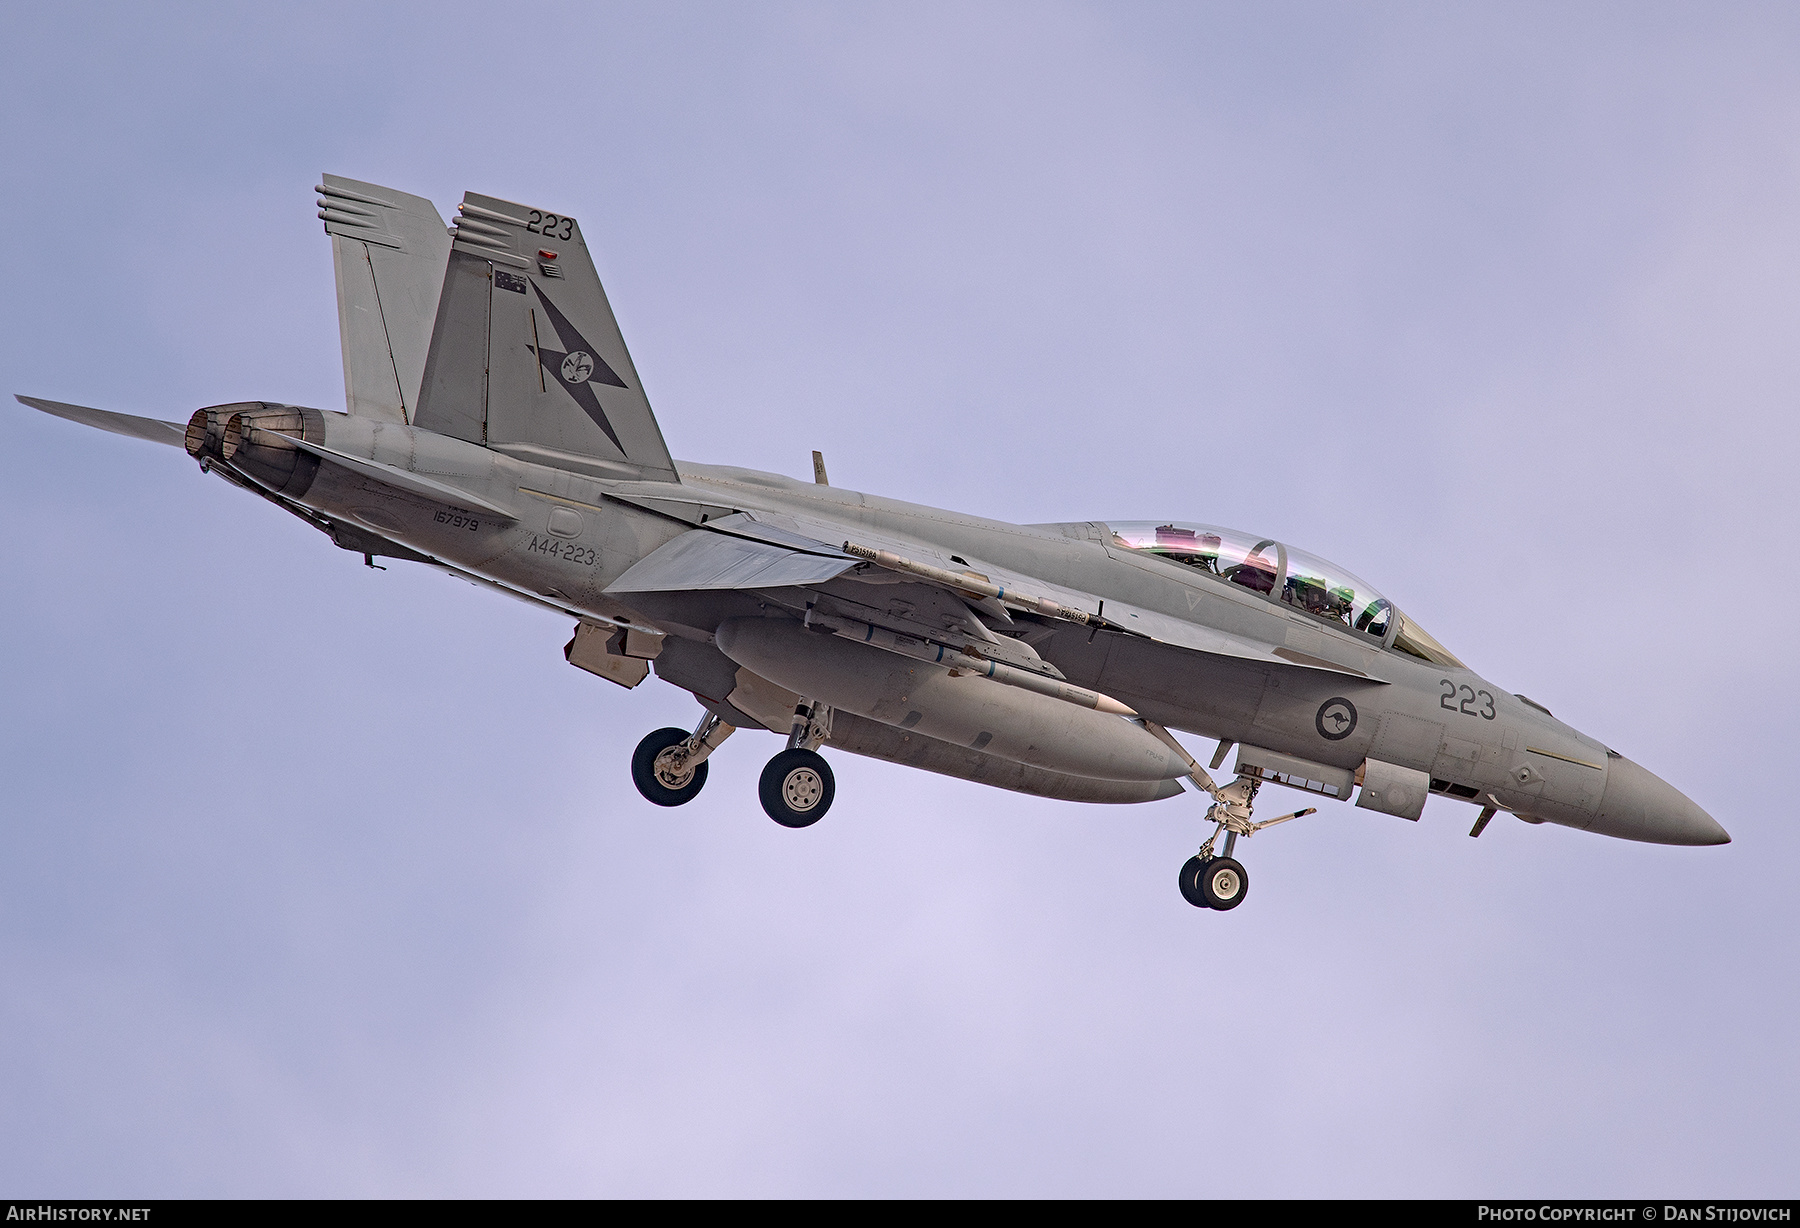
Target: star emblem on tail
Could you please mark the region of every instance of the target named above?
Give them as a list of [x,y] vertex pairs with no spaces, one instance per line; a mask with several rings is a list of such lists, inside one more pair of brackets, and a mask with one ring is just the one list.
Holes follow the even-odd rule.
[[548,378],[558,381],[623,455],[625,449],[600,402],[593,385],[600,384],[621,388],[629,387],[597,353],[595,349],[534,282],[532,287],[558,340],[560,350],[541,343],[536,347],[538,360]]

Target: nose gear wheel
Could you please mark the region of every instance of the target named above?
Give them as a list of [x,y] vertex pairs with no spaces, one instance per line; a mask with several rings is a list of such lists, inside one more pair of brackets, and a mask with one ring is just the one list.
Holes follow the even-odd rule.
[[1207,862],[1196,855],[1183,864],[1179,874],[1178,885],[1184,899],[1191,905],[1198,908],[1209,908],[1200,889],[1200,876]]
[[1231,857],[1219,857],[1205,863],[1197,877],[1197,889],[1206,906],[1215,910],[1226,911],[1236,907],[1247,895],[1248,877],[1242,865]]

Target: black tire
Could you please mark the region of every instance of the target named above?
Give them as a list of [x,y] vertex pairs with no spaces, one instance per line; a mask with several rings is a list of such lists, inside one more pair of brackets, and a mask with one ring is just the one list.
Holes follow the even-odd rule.
[[1227,911],[1240,905],[1247,895],[1248,877],[1244,867],[1232,858],[1218,857],[1208,862],[1198,877],[1198,886],[1207,906],[1215,910]]
[[759,783],[759,798],[766,813],[777,823],[790,828],[806,828],[825,816],[835,797],[835,784],[833,774],[827,761],[817,752],[796,748],[782,751],[771,759],[762,772]]
[[1183,864],[1180,871],[1179,885],[1182,896],[1189,904],[1199,908],[1210,908],[1201,893],[1199,879],[1207,862],[1196,855]]
[[655,769],[656,760],[662,752],[688,739],[689,731],[670,727],[654,731],[643,738],[634,752],[631,765],[632,779],[641,795],[654,804],[667,807],[679,806],[693,799],[700,792],[706,781],[709,763],[703,761],[692,769],[684,782],[673,788],[659,777]]

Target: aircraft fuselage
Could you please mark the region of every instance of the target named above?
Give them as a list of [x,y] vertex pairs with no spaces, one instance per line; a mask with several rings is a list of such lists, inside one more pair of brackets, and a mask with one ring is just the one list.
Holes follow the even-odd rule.
[[653,597],[625,601],[605,590],[635,563],[695,525],[736,511],[811,518],[922,543],[971,570],[1032,577],[1128,628],[1160,618],[1210,628],[1280,651],[1278,663],[1202,653],[1169,654],[1151,639],[1063,624],[1034,632],[1030,644],[1073,683],[1115,697],[1163,726],[1263,750],[1281,780],[1345,799],[1351,774],[1371,760],[1427,774],[1433,791],[1527,817],[1623,838],[1668,843],[1717,843],[1725,834],[1698,806],[1636,764],[1471,670],[1437,664],[1379,647],[1262,594],[1109,544],[1099,523],[1023,526],[749,470],[681,463],[679,485],[609,476],[602,465],[574,461],[587,471],[538,463],[418,428],[305,410],[325,447],[454,485],[512,513],[508,518],[406,492],[333,464],[300,463],[277,497],[466,573],[582,617],[616,621],[647,619],[672,635],[705,644],[723,620],[779,612],[780,596],[723,590],[711,600],[659,608]]

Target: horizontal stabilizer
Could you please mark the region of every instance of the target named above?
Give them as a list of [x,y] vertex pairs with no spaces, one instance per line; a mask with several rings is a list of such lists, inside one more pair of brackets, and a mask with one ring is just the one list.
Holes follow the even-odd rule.
[[185,425],[20,395],[15,396],[19,402],[48,414],[119,434],[177,447],[184,446]]
[[369,479],[449,507],[484,512],[506,522],[515,522],[519,517],[511,509],[437,480],[373,460],[353,456],[283,432],[280,436],[300,449]]
[[755,589],[824,583],[860,564],[857,559],[839,554],[835,557],[717,531],[708,526],[683,533],[638,562],[605,590],[610,593],[660,592]]

